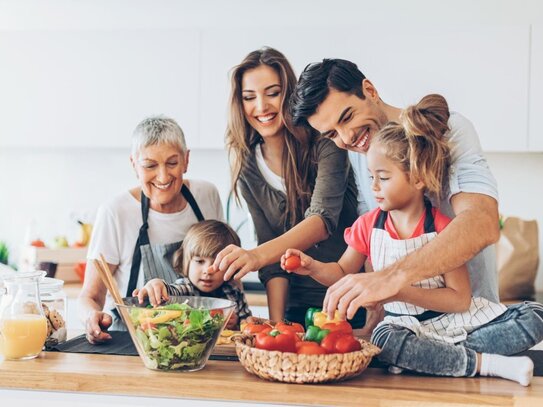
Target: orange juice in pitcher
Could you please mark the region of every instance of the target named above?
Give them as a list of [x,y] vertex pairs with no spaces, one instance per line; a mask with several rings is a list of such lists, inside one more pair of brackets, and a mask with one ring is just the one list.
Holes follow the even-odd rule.
[[20,360],[35,358],[41,351],[44,345],[47,334],[47,323],[43,309],[41,305],[39,293],[39,282],[45,274],[44,272],[31,272],[29,273],[17,273],[4,281],[6,291],[0,303],[0,355],[7,359]]
[[0,354],[7,359],[19,359],[32,358],[41,352],[46,338],[47,330],[47,323],[44,316],[35,314],[24,314],[14,317],[0,319]]

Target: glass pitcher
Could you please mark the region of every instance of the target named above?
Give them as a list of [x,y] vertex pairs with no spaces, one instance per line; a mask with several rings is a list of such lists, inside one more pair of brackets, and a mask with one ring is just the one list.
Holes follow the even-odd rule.
[[0,308],[0,355],[7,359],[16,360],[32,359],[38,356],[44,345],[47,333],[47,321],[40,301],[39,282],[46,273],[42,271],[15,273],[4,280],[4,293],[1,297]]

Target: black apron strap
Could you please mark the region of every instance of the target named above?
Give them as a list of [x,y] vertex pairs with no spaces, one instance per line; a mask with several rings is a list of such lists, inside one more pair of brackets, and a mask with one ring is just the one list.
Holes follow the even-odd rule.
[[187,186],[184,183],[181,189],[181,193],[183,196],[187,201],[191,207],[195,214],[199,222],[203,221],[205,219],[194,197]]
[[[148,216],[150,204],[149,198],[141,191],[141,206],[143,225],[140,227],[138,239],[135,246],[132,262],[129,282],[126,294],[126,298],[132,296],[132,292],[136,288],[139,275],[139,271],[141,262],[141,253],[140,246],[147,245],[149,244],[148,227]],[[181,193],[188,203],[194,212],[199,222],[204,220],[203,215],[194,197],[187,186],[184,183],[181,189]]]
[[432,212],[432,205],[430,201],[426,198],[424,200],[426,212],[425,216],[424,227],[424,233],[433,233],[437,230],[435,230],[434,218]]
[[136,287],[139,274],[139,270],[141,262],[141,253],[140,246],[149,244],[148,227],[148,216],[150,204],[149,198],[141,191],[141,208],[143,224],[140,228],[138,238],[135,247],[132,262],[129,282],[126,294],[126,298],[132,296],[132,293]]
[[385,230],[385,223],[388,216],[388,212],[387,211],[383,211],[381,210],[376,219],[372,228]]

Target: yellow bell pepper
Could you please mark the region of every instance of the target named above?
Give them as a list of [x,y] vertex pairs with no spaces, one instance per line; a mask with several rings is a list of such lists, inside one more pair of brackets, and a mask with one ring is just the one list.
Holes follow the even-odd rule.
[[[180,317],[183,313],[183,311],[169,310],[161,310],[155,317],[151,317],[149,313],[146,319],[144,315],[140,320],[141,323],[155,324],[164,323],[175,319]],[[152,313],[156,311],[150,310]]]
[[314,313],[313,318],[313,325],[318,326],[316,327],[322,328],[323,325],[327,323],[337,323],[341,321],[340,316],[339,318],[339,313],[336,309],[334,317],[332,320],[328,319],[328,316],[326,312],[318,312]]

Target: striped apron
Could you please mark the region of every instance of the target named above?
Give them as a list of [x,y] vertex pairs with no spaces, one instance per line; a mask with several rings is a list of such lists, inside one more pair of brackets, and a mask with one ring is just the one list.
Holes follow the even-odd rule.
[[[461,313],[440,313],[411,304],[399,301],[391,302],[384,305],[385,313],[384,321],[379,324],[376,329],[384,324],[393,324],[408,328],[418,336],[425,337],[450,343],[457,343],[465,340],[470,332],[494,319],[505,312],[507,308],[503,305],[491,302],[483,297],[472,298],[469,310]],[[385,223],[389,212],[381,211],[374,224],[371,235],[370,244],[370,252],[373,266],[376,273],[426,244],[437,236],[431,204],[426,201],[424,233],[417,237],[401,240],[392,238],[385,228]],[[428,289],[442,288],[446,286],[444,278],[440,275],[413,284],[413,286]]]

